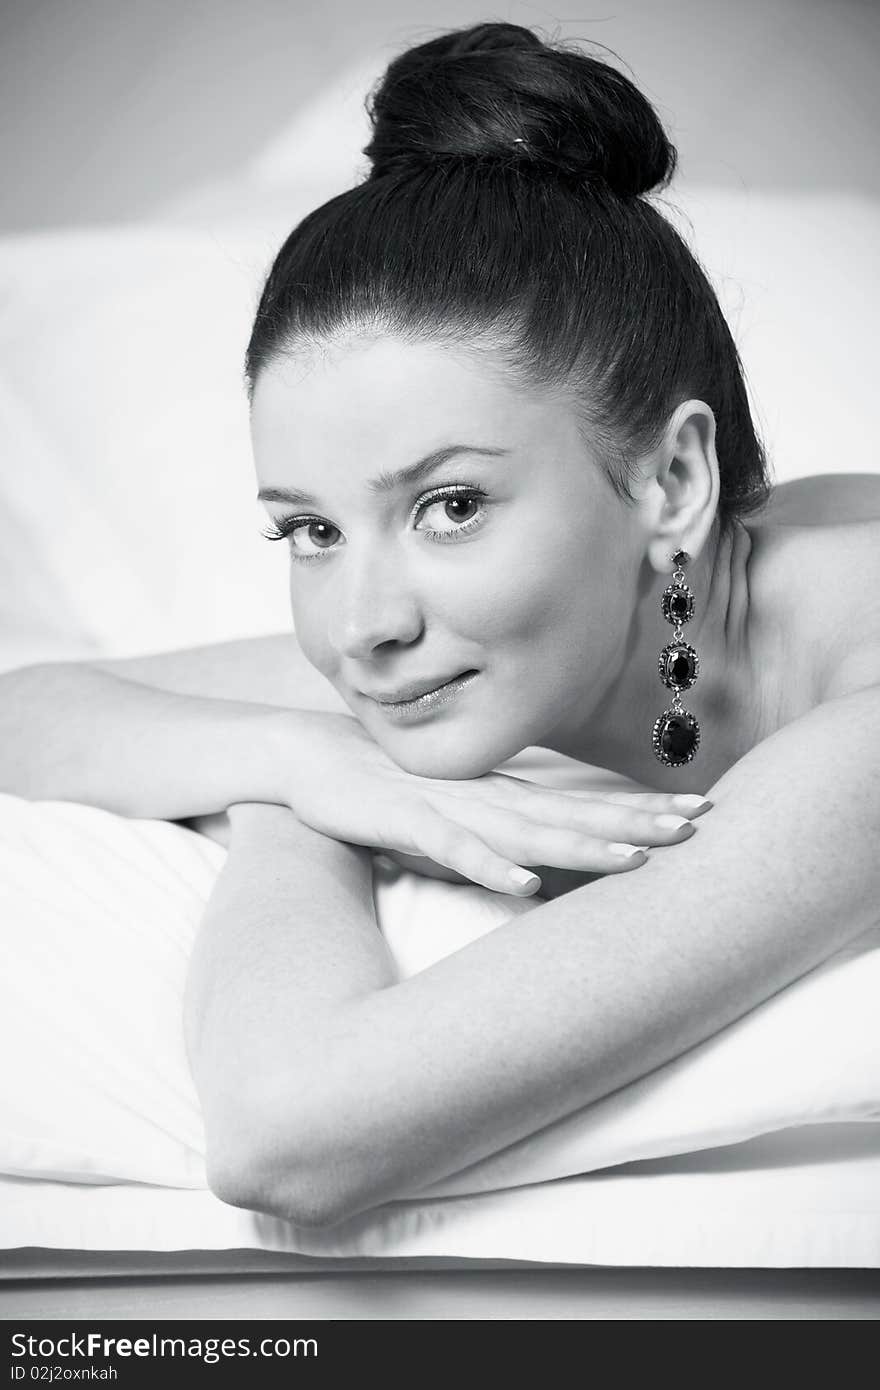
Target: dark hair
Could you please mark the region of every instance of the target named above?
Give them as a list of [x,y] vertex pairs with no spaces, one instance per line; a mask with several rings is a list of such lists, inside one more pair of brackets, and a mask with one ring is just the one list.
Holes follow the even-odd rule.
[[405,339],[455,344],[526,383],[560,390],[573,401],[585,435],[620,498],[631,500],[631,460],[656,446],[672,411],[685,399],[701,398],[714,410],[721,482],[718,514],[722,531],[766,502],[770,488],[765,457],[751,418],[739,355],[715,294],[689,247],[657,208],[640,196],[669,183],[677,157],[652,106],[625,75],[577,49],[545,43],[527,28],[505,23],[487,23],[443,34],[396,57],[367,103],[374,134],[364,150],[373,167],[364,181],[328,201],[300,221],[278,253],[264,286],[246,355],[245,376],[251,400],[259,374],[270,358],[355,334],[389,331]]

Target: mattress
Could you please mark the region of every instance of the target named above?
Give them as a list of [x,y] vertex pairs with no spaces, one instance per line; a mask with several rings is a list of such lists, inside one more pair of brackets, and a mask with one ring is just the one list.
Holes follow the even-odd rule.
[[287,1320],[330,1320],[569,1319],[587,1320],[705,1319],[876,1319],[880,1313],[880,1270],[750,1270],[511,1267],[498,1262],[489,1268],[469,1262],[436,1262],[430,1269],[415,1261],[398,1261],[392,1272],[366,1260],[357,1272],[293,1271],[228,1272],[216,1256],[203,1259],[201,1274],[159,1276],[146,1265],[136,1276],[119,1277],[108,1257],[93,1257],[87,1272],[105,1277],[21,1279],[0,1284],[0,1318],[28,1322],[37,1319],[136,1319]]

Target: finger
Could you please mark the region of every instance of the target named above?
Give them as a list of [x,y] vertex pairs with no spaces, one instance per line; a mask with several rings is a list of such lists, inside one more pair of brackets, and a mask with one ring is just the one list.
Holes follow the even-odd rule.
[[639,793],[620,792],[607,794],[605,799],[615,803],[623,804],[660,813],[671,813],[683,815],[691,819],[695,819],[711,809],[714,803],[709,798],[696,794],[681,795],[649,792]]
[[[526,863],[542,862],[560,867],[587,867],[583,859],[569,863],[575,844],[585,844],[595,853],[597,843],[614,841],[643,845],[668,845],[680,842],[695,832],[688,818],[667,812],[659,814],[623,804],[609,803],[605,798],[579,802],[538,793],[533,798],[522,801],[517,808],[475,804],[472,800],[455,802],[448,812],[449,818],[465,825],[496,848]],[[548,846],[539,852],[547,857],[522,859],[523,847],[536,843]],[[570,857],[564,861],[557,856],[564,852]]]
[[608,873],[644,862],[644,857],[637,859],[632,841],[617,842],[609,835],[594,835],[569,827],[557,827],[539,823],[517,813],[497,807],[479,807],[458,805],[450,815],[441,817],[444,824],[466,832],[493,853],[519,865],[544,865],[572,870]]
[[461,874],[473,882],[495,891],[527,897],[538,891],[541,885],[540,877],[494,849],[470,829],[448,820],[437,812],[422,812],[415,830],[415,837],[419,844],[419,852],[440,864]]
[[648,839],[637,842],[617,840],[609,835],[595,835],[567,827],[546,826],[512,812],[497,811],[480,826],[480,836],[496,853],[500,853],[520,864],[530,865],[541,864],[558,868],[603,873],[615,872],[645,862],[643,851],[637,851],[637,844],[652,843]]
[[[697,794],[680,795],[647,791],[631,792],[552,788],[502,774],[489,774],[482,778],[446,785],[454,796],[457,788],[462,799],[474,799],[474,789],[481,789],[494,804],[514,809],[526,810],[533,805],[538,812],[537,818],[547,819],[552,823],[565,824],[568,810],[574,805],[611,803],[660,814],[678,814],[692,820],[709,810],[713,803],[707,798]],[[561,818],[554,818],[557,807]]]

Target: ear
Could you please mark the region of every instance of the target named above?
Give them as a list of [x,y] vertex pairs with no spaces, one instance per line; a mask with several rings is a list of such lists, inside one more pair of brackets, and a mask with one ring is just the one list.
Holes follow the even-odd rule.
[[660,444],[651,457],[651,476],[645,500],[650,509],[648,518],[651,534],[647,549],[648,559],[658,573],[670,573],[673,568],[669,555],[681,547],[695,557],[704,545],[715,519],[720,491],[719,468],[715,444],[715,418],[710,406],[699,400],[688,400],[678,407],[670,418]]

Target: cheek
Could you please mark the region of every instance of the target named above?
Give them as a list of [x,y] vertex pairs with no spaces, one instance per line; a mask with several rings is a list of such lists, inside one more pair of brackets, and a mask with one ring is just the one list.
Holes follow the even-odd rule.
[[333,653],[327,640],[327,624],[323,621],[321,605],[314,601],[314,593],[310,602],[304,601],[302,585],[297,583],[295,574],[291,574],[289,590],[291,611],[295,633],[301,650],[308,660],[322,675],[331,676],[334,669]]
[[549,727],[592,698],[619,664],[627,632],[627,574],[622,555],[613,553],[604,538],[574,534],[562,535],[559,545],[534,547],[505,572],[499,565],[486,563],[477,596],[482,617],[478,639],[492,662],[499,684],[494,691],[495,711],[514,721],[529,743],[538,742]]
[[599,620],[588,597],[595,588],[595,575],[584,559],[583,548],[573,544],[535,547],[533,537],[531,547],[507,547],[486,552],[468,574],[450,574],[443,588],[445,613],[458,631],[492,647],[527,645],[532,652],[570,641],[574,632],[583,633]]

